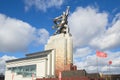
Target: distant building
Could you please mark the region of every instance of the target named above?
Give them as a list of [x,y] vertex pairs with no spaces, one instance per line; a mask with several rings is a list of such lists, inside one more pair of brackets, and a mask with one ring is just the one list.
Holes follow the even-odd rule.
[[120,80],[120,74],[113,74],[111,75],[102,75],[101,77],[105,79],[106,80]]
[[0,74],[0,80],[4,80],[4,75],[2,74]]

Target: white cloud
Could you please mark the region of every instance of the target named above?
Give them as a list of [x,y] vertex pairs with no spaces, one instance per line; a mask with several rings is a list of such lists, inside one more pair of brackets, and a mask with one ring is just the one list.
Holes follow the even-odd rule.
[[[23,51],[27,50],[28,46],[33,42],[35,43],[44,44],[46,40],[49,36],[49,32],[48,34],[47,30],[43,29],[39,29],[39,30],[34,27],[33,27],[29,24],[20,20],[8,17],[2,14],[0,14],[0,52],[12,52],[19,51]],[[44,41],[42,40],[43,38],[44,40]]]
[[89,7],[85,8],[79,7],[69,16],[69,20],[68,20],[69,22],[70,30],[73,36],[74,42],[75,40],[74,45],[74,47],[81,47],[89,44],[90,41],[96,36],[103,33],[105,31],[105,27],[107,24],[107,15],[108,17],[107,13],[103,12],[103,13],[98,12],[97,9],[96,9]]
[[[99,12],[99,9],[96,9],[91,7],[81,8],[83,7],[78,7],[69,17],[68,21],[69,21],[70,32],[72,33],[74,44],[74,50],[75,48],[74,55],[74,65],[75,63],[78,67],[78,69],[86,69],[88,73],[89,72],[93,72],[91,73],[97,72],[97,59],[95,53],[96,49],[99,50],[106,51],[104,52],[108,53],[108,57],[106,58],[98,58],[98,68],[99,72],[108,73],[108,61],[110,60],[114,61],[113,62],[111,66],[111,72],[114,73],[120,73],[120,71],[116,69],[120,68],[119,62],[120,60],[119,54],[120,56],[120,51],[117,51],[111,52],[111,49],[115,49],[120,47],[120,28],[120,14],[117,14],[113,20],[113,22],[112,23],[108,23],[108,17],[109,17],[108,13],[104,12]],[[107,28],[105,27],[110,26]]]
[[5,69],[5,64],[7,60],[17,59],[15,58],[17,57],[11,56],[3,55],[5,56],[0,57],[0,73],[3,73],[4,75]]
[[78,58],[86,56],[92,52],[92,50],[88,47],[84,47],[86,48],[78,48],[76,49],[74,54],[74,58],[77,58],[80,57]]
[[49,37],[49,32],[45,29],[39,29],[38,32],[38,36],[37,41],[39,44],[43,43],[41,44],[45,44],[47,41]]
[[[113,25],[104,32],[106,33],[103,33],[103,34],[96,37],[92,40],[90,44],[93,46],[98,48],[101,49],[105,50],[106,49],[114,49],[118,47],[120,47],[120,40],[119,42],[120,38],[120,18],[117,18],[117,20],[114,19],[113,21]],[[116,17],[120,17],[120,15],[118,16]]]
[[27,10],[31,7],[33,6],[34,7],[38,9],[39,10],[45,11],[49,8],[54,7],[59,7],[63,4],[64,0],[26,0],[24,1],[25,3],[25,10]]

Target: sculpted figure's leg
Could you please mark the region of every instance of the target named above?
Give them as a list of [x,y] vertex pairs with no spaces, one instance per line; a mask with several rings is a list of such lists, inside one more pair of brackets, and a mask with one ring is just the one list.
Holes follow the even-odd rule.
[[65,32],[68,33],[69,33],[69,30],[68,25],[64,25],[65,29]]
[[61,29],[59,26],[54,34],[59,34],[60,33],[60,29]]

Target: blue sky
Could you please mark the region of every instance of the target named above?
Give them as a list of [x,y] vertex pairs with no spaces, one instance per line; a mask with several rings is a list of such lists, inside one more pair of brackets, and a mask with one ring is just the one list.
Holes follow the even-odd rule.
[[119,73],[118,68],[119,70],[120,64],[120,56],[119,58],[120,52],[120,21],[120,7],[119,5],[120,1],[118,0],[87,0],[1,0],[0,3],[0,61],[1,59],[0,66],[0,71],[4,71],[4,66],[1,65],[5,64],[5,60],[7,60],[15,58],[20,58],[25,56],[25,54],[30,53],[36,52],[44,50],[44,46],[46,43],[49,37],[53,34],[55,30],[52,29],[53,23],[52,19],[62,14],[63,10],[64,12],[66,8],[66,6],[70,6],[70,13],[68,21],[69,22],[70,32],[72,33],[74,46],[74,64],[76,64],[77,65],[79,69],[85,69],[89,72],[96,72],[96,64],[95,60],[96,58],[95,54],[96,50],[99,50],[108,53],[108,57],[104,59],[99,58],[100,63],[101,67],[99,67],[99,72],[107,73],[107,63],[109,60],[113,60],[113,64],[111,66],[113,73]]

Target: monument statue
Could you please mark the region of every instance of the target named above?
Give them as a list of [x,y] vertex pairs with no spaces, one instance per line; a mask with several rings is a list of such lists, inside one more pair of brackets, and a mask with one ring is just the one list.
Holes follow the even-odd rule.
[[69,8],[71,7],[67,6],[67,8],[65,12],[64,11],[62,15],[55,18],[54,17],[53,23],[54,21],[54,26],[51,28],[56,29],[55,33],[54,34],[67,33],[69,32],[68,23],[67,19],[68,19],[69,12]]

